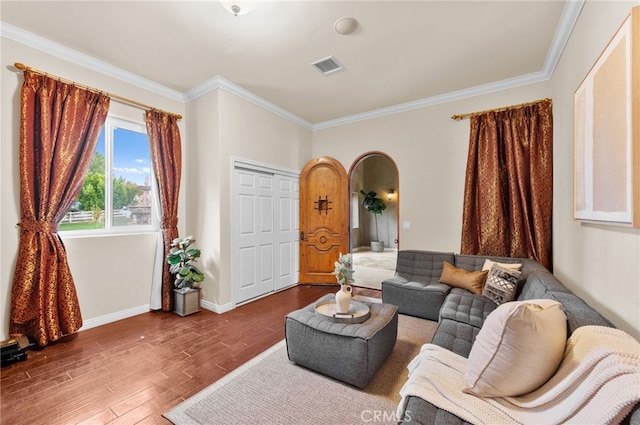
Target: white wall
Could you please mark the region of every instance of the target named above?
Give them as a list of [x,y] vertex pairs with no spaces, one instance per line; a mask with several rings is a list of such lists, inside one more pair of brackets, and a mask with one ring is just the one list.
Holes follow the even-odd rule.
[[[64,78],[120,95],[173,112],[185,115],[185,104],[92,71],[2,37],[1,65],[0,76],[1,83],[0,178],[0,191],[2,198],[0,213],[0,314],[1,319],[0,339],[8,339],[8,329],[11,291],[19,237],[19,230],[16,225],[19,221],[19,102],[22,72],[14,69],[12,64],[19,62]],[[72,271],[86,328],[148,310],[156,233],[131,235],[90,237],[63,237]],[[121,117],[143,121],[143,110],[111,100],[110,113]],[[184,216],[184,203],[181,199],[179,215]],[[180,129],[184,135],[184,119]]]
[[[576,293],[598,309],[618,326],[640,338],[640,229],[579,223],[572,220],[573,160],[573,93],[626,17],[632,7],[640,2],[610,2],[588,1],[584,7],[552,80],[554,101],[554,273]],[[635,111],[634,120],[640,120],[640,111]]]
[[[553,99],[554,121],[554,272],[573,291],[595,307],[618,326],[636,337],[640,337],[640,229],[580,224],[572,220],[573,175],[573,93],[632,7],[639,2],[609,2],[588,1],[584,7],[567,47],[551,81],[384,117],[313,132],[313,156],[327,155],[336,157],[348,169],[356,158],[366,151],[379,150],[388,154],[398,164],[400,185],[400,249],[424,249],[459,252],[462,214],[462,203],[469,130],[469,121],[451,121],[451,115],[522,103],[548,97]],[[402,229],[402,221],[411,221],[411,230]]]
[[[463,101],[444,104],[313,132],[313,156],[328,155],[337,158],[347,170],[358,157],[368,151],[383,151],[395,161],[399,172],[399,249],[427,249],[458,252],[460,247],[462,198],[470,121],[453,121],[450,117],[455,114],[523,102],[551,96],[548,84],[538,84]],[[412,229],[406,230],[402,228],[403,221],[410,221]]]
[[231,307],[232,295],[232,279],[231,234],[233,218],[231,214],[231,187],[232,159],[250,160],[287,170],[300,170],[311,157],[311,132],[291,122],[222,90],[215,90],[191,102],[188,107],[191,118],[188,130],[189,137],[198,142],[188,152],[187,188],[189,203],[189,212],[186,231],[196,237],[203,252],[202,260],[208,275],[203,285],[203,299],[214,304],[213,309],[223,311]]

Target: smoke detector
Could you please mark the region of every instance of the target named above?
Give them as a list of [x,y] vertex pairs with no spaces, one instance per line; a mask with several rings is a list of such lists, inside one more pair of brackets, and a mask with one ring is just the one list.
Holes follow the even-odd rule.
[[355,18],[349,17],[342,17],[337,20],[334,25],[336,32],[342,35],[347,35],[353,33],[357,28],[359,24]]
[[314,62],[310,64],[324,75],[327,75],[344,69],[344,67],[334,56],[330,56],[323,59]]

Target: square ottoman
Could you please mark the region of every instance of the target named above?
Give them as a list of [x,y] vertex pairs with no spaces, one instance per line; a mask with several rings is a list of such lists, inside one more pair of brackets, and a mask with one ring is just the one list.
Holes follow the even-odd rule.
[[288,314],[285,319],[285,330],[287,349],[289,360],[310,369],[363,389],[369,382],[393,350],[397,338],[398,310],[396,305],[364,302],[370,307],[370,317],[362,323],[339,323],[331,318],[315,312],[316,303],[330,299],[335,295],[329,294],[321,298],[317,302]]

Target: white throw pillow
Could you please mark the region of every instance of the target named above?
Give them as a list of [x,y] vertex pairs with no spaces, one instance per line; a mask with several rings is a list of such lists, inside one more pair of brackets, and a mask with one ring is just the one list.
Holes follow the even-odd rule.
[[513,270],[519,271],[521,269],[522,265],[521,263],[505,263],[495,262],[489,259],[486,259],[483,265],[482,270],[490,270],[493,265],[496,264],[508,269]]
[[546,299],[510,302],[501,305],[488,315],[472,347],[464,374],[464,379],[467,385],[462,391],[482,397],[496,397],[517,396],[529,393],[539,387],[552,377],[561,362],[565,350],[567,335],[566,317],[561,309],[561,304],[555,301]]

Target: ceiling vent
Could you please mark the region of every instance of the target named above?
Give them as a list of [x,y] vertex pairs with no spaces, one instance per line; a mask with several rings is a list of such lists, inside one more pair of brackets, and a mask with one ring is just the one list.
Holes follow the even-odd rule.
[[344,67],[335,57],[331,56],[317,61],[310,64],[323,74],[327,75],[332,73],[343,69]]

